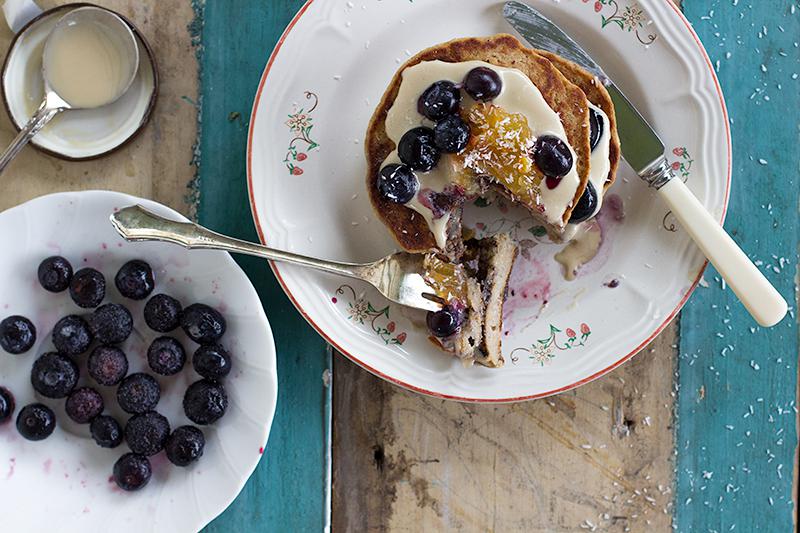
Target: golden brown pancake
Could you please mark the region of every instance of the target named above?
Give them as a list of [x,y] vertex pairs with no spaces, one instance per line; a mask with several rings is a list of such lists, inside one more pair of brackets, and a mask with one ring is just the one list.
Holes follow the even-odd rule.
[[557,55],[547,51],[537,50],[539,54],[545,57],[571,82],[581,88],[590,102],[602,109],[609,119],[609,128],[611,133],[609,150],[610,168],[608,177],[604,185],[606,191],[614,183],[621,154],[614,107],[610,96],[605,88],[596,77],[578,65]]
[[[522,45],[515,37],[505,34],[490,37],[458,39],[426,49],[410,59],[401,67],[392,79],[370,122],[366,137],[367,176],[366,183],[374,209],[402,247],[410,252],[426,252],[437,248],[435,238],[422,215],[403,205],[393,203],[381,197],[376,186],[376,178],[385,159],[395,148],[395,143],[388,138],[385,125],[386,115],[397,97],[404,70],[421,62],[438,60],[446,62],[483,61],[500,67],[515,68],[527,75],[539,90],[550,107],[560,115],[568,141],[576,155],[576,170],[580,180],[572,204],[576,205],[588,182],[591,151],[590,146],[589,110],[586,95],[547,59],[535,51]],[[451,218],[450,238],[460,238],[460,212],[454,212]],[[532,217],[549,227],[536,206],[528,206]],[[569,220],[572,210],[569,206],[563,216],[564,224]],[[555,228],[548,228],[556,234]],[[449,255],[457,257],[458,253]]]

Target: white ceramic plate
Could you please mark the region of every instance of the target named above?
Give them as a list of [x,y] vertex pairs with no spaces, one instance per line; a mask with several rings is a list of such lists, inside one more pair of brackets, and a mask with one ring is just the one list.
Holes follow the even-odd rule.
[[[146,348],[157,335],[144,325],[142,315],[143,303],[123,299],[114,288],[113,277],[121,265],[132,258],[142,258],[153,266],[157,279],[156,291],[171,294],[185,303],[204,302],[222,310],[229,326],[222,342],[233,353],[233,372],[225,381],[230,403],[227,415],[214,425],[202,427],[207,440],[204,456],[190,468],[175,468],[162,453],[151,458],[154,474],[149,484],[137,493],[124,493],[109,479],[115,460],[129,449],[124,444],[113,450],[99,448],[88,435],[88,427],[74,425],[63,412],[63,401],[44,400],[56,411],[58,427],[48,439],[32,443],[19,436],[13,422],[0,425],[0,513],[4,531],[105,531],[126,532],[199,530],[231,503],[255,468],[267,439],[275,407],[277,386],[274,342],[258,296],[243,272],[225,252],[189,251],[166,243],[124,243],[107,220],[113,209],[139,203],[166,216],[184,219],[177,212],[152,202],[109,191],[47,195],[0,214],[0,280],[0,315],[20,314],[31,318],[40,334],[36,345],[27,355],[13,356],[0,351],[0,384],[12,390],[18,408],[38,400],[30,384],[30,367],[37,354],[53,349],[48,333],[60,316],[80,312],[66,293],[51,295],[38,286],[36,271],[39,261],[53,254],[65,255],[76,268],[91,266],[106,274],[109,300],[126,304],[134,315],[137,329],[123,347],[129,357],[131,372],[146,370]],[[188,364],[178,376],[160,379],[163,394],[157,410],[167,416],[173,428],[188,423],[180,405],[186,386],[199,378]],[[128,418],[117,409],[113,387],[98,387],[107,399],[105,408],[123,422]],[[180,332],[174,333],[191,355],[196,347]]]
[[[502,204],[470,209],[467,223],[483,234],[511,230],[525,250],[513,272],[502,369],[468,368],[434,348],[426,337],[421,316],[388,304],[374,291],[361,284],[288,266],[272,266],[288,295],[311,324],[340,351],[365,368],[401,386],[435,396],[472,401],[510,401],[540,397],[572,388],[610,371],[641,349],[670,322],[698,283],[705,265],[704,258],[663,206],[625,164],[600,217],[605,239],[597,258],[581,270],[577,280],[566,282],[553,258],[559,247],[540,242],[525,214]],[[457,37],[486,35],[512,31],[502,18],[502,2],[487,0],[429,0],[388,2],[375,0],[309,0],[280,40],[265,70],[254,104],[248,151],[251,204],[262,240],[275,247],[332,259],[355,261],[375,260],[396,248],[386,228],[374,217],[365,189],[364,133],[370,116],[390,79],[402,62],[422,48]],[[730,179],[730,139],[724,101],[708,57],[684,17],[668,0],[599,0],[531,0],[531,4],[560,25],[592,54],[662,135],[675,168],[714,216],[723,219]]]
[[[63,113],[58,116],[30,141],[32,145],[54,156],[70,160],[81,160],[99,157],[117,149],[134,137],[146,123],[155,104],[158,84],[158,77],[152,50],[142,34],[128,19],[120,15],[133,30],[139,49],[140,62],[137,74],[129,90],[115,102],[97,109],[76,110]],[[2,85],[4,102],[15,126],[18,130],[25,125],[40,104],[43,98],[42,53],[45,41],[58,20],[74,8],[93,4],[80,3],[56,7],[39,15],[22,28],[11,44],[3,68]]]

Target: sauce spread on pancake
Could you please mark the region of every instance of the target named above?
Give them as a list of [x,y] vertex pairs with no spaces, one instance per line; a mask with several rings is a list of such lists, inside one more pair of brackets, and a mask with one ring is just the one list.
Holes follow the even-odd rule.
[[[569,145],[564,127],[559,116],[547,103],[536,85],[523,73],[517,69],[500,67],[481,61],[450,63],[439,61],[427,61],[405,69],[398,93],[385,121],[387,136],[397,145],[406,132],[421,125],[431,127],[433,123],[418,112],[418,101],[422,93],[435,82],[445,80],[459,84],[470,71],[479,67],[489,68],[499,75],[502,85],[501,92],[488,104],[478,103],[466,94],[462,101],[462,113],[468,121],[472,118],[478,120],[480,112],[473,113],[475,106],[495,106],[506,115],[484,109],[483,118],[487,123],[496,119],[503,119],[522,124],[526,121],[529,132],[508,127],[503,138],[517,140],[516,151],[530,150],[537,137],[548,135],[563,141],[572,156],[572,161],[577,160],[574,151]],[[474,177],[479,173],[465,163],[478,161],[477,156],[470,156],[469,148],[460,154],[443,154],[437,166],[426,172],[416,171],[420,191],[405,205],[422,215],[427,222],[440,248],[444,248],[447,238],[446,231],[450,213],[431,205],[430,196],[446,194],[449,186],[452,192],[467,194],[477,192]],[[502,184],[510,184],[509,191],[529,208],[539,210],[549,223],[558,228],[564,228],[564,213],[572,204],[580,179],[574,164],[555,187],[540,187],[541,179],[532,169],[530,176],[521,177],[526,165],[525,158],[517,158],[518,167],[508,174],[502,162],[492,164],[497,174],[490,176]],[[396,149],[387,157],[382,166],[401,163]]]

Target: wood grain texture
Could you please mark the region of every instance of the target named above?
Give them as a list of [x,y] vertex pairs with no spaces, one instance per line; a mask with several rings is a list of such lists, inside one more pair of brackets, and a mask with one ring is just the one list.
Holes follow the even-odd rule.
[[[229,509],[205,530],[210,532],[269,531],[322,531],[326,520],[326,491],[327,419],[329,391],[323,381],[323,375],[330,367],[324,341],[309,327],[284,294],[265,261],[253,258],[236,258],[258,290],[274,332],[277,350],[279,386],[277,411],[264,457],[243,491]],[[201,50],[202,124],[199,146],[199,218],[201,223],[225,234],[253,241],[258,240],[248,202],[245,158],[248,125],[252,103],[261,74],[275,43],[302,2],[298,0],[275,0],[271,1],[237,0],[196,3],[199,18],[192,30],[200,33]]]
[[334,360],[333,531],[499,531],[564,532],[596,527],[606,531],[668,531],[672,496],[672,428],[673,326],[628,364],[609,375],[579,389],[549,399],[499,406],[462,404],[419,396],[385,383],[340,356]]
[[[152,45],[158,58],[161,83],[159,98],[153,116],[141,134],[125,148],[105,158],[84,162],[67,162],[26,147],[2,175],[3,193],[0,197],[0,208],[6,208],[47,193],[71,190],[110,189],[156,200],[184,213],[191,214],[190,187],[196,168],[192,165],[192,148],[196,139],[197,111],[192,102],[197,100],[197,66],[186,28],[193,17],[191,6],[182,2],[107,0],[96,0],[97,4],[119,11],[134,21]],[[12,140],[16,133],[6,113],[0,114],[0,145],[5,146]],[[0,31],[0,48],[7,50],[12,36],[11,31],[2,23]],[[69,2],[48,0],[38,2],[45,9]]]
[[[781,324],[769,330],[758,328],[729,290],[723,290],[716,273],[710,270],[705,276],[711,287],[699,290],[682,313],[679,367],[680,379],[676,511],[675,524],[678,531],[763,531],[773,533],[796,531],[798,329],[794,310]],[[797,250],[800,239],[798,216],[800,152],[797,147],[800,122],[800,49],[800,5],[787,0],[766,3],[708,2],[686,1],[685,10],[717,67],[729,109],[734,146],[733,185],[726,227],[796,310]]]

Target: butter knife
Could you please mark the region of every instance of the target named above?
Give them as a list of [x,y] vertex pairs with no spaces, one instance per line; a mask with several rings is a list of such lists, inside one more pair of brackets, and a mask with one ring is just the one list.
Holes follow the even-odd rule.
[[686,231],[718,271],[749,312],[761,326],[770,327],[780,322],[787,312],[787,302],[705,208],[681,180],[676,179],[665,156],[665,147],[658,135],[627,98],[586,51],[556,25],[536,10],[521,2],[509,1],[504,5],[504,17],[519,34],[533,47],[555,53],[578,64],[596,76],[606,87],[614,104],[622,153],[625,159],[648,185],[657,191]]

